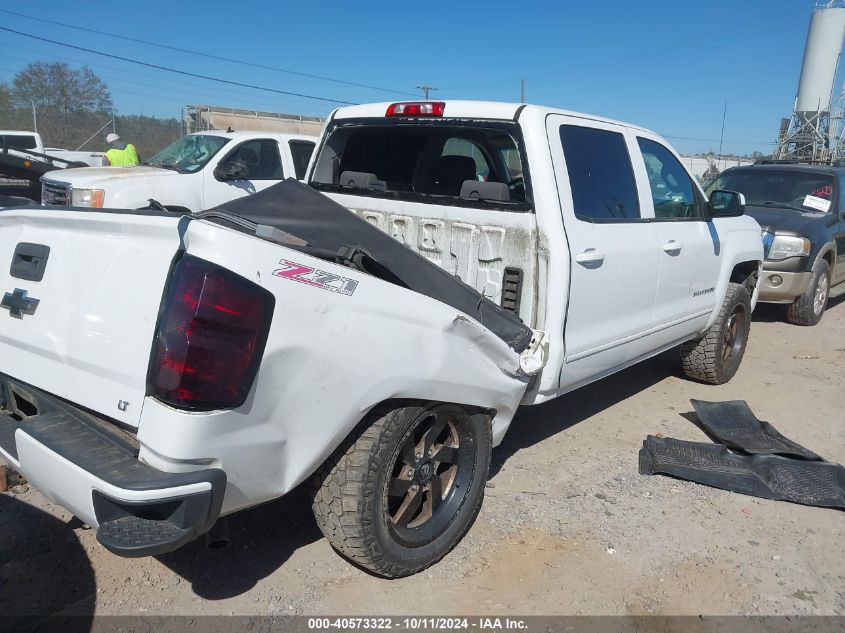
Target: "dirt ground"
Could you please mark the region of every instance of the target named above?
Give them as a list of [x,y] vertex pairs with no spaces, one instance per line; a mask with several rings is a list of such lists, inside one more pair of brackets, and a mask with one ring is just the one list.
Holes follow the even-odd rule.
[[637,452],[648,433],[706,442],[704,434],[680,414],[691,411],[690,398],[710,400],[745,399],[760,418],[770,421],[784,434],[831,460],[845,464],[845,301],[835,300],[819,327],[802,328],[786,324],[778,307],[760,306],[755,315],[749,347],[738,376],[725,387],[704,386],[682,379],[676,354],[669,353],[545,405],[523,409],[497,450],[482,512],[466,538],[442,562],[414,577],[392,581],[377,579],[347,563],[333,551],[315,526],[306,496],[299,490],[276,502],[234,516],[229,523],[233,544],[225,550],[207,550],[200,541],[166,556],[133,560],[115,557],[97,544],[94,533],[26,485],[0,497],[0,614],[306,614],[666,614],[845,614],[845,513],[757,499],[659,476],[639,476]]

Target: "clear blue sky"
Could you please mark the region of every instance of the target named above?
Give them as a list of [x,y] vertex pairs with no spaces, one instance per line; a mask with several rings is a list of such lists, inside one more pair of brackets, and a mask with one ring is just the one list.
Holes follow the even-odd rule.
[[[681,153],[718,150],[724,102],[728,101],[724,148],[726,152],[771,151],[780,118],[791,113],[813,0],[665,0],[586,2],[499,2],[394,2],[377,5],[364,2],[216,2],[181,2],[153,0],[126,3],[46,1],[0,5],[28,15],[226,57],[400,91],[414,92],[417,83],[438,86],[435,97],[519,101],[519,78],[526,78],[526,101],[608,116],[651,128],[667,136]],[[184,104],[196,103],[326,116],[333,104],[223,85],[138,66],[0,31],[0,81],[7,82],[29,62],[63,60],[76,67],[86,64],[107,82],[119,113],[178,117]],[[55,40],[196,73],[284,90],[353,102],[401,100],[401,95],[208,59],[0,13],[0,25]]]

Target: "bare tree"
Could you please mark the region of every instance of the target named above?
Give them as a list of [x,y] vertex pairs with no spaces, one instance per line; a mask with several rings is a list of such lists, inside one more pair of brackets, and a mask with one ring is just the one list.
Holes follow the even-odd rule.
[[34,106],[37,112],[39,129],[47,144],[61,147],[69,141],[77,138],[79,128],[90,119],[92,113],[111,113],[112,101],[107,85],[88,68],[72,69],[68,64],[61,62],[52,63],[39,62],[30,64],[14,76],[12,96],[17,106],[22,109]]

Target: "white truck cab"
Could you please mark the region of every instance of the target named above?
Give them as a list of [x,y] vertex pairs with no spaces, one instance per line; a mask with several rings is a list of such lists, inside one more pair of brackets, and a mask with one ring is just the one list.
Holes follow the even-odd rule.
[[303,178],[316,138],[304,135],[216,131],[212,130],[190,134],[179,139],[152,157],[142,165],[130,167],[96,167],[69,169],[46,173],[42,178],[42,204],[86,207],[135,209],[148,207],[151,199],[173,211],[197,212],[236,198],[260,191],[287,178]]
[[[759,225],[744,214],[742,195],[716,190],[708,200],[665,141],[640,127],[538,106],[457,101],[362,105],[336,110],[324,131],[304,184],[290,179],[198,214],[165,211],[52,207],[0,208],[0,455],[51,500],[68,508],[95,530],[103,546],[122,556],[161,555],[209,531],[220,517],[281,496],[311,477],[314,512],[321,530],[340,553],[377,574],[392,578],[415,573],[441,559],[470,528],[482,503],[493,447],[501,441],[520,405],[542,402],[677,345],[686,374],[703,382],[722,384],[737,372],[747,341],[763,252]],[[204,167],[182,175],[191,163],[160,153],[162,176],[139,170],[162,183],[186,182],[253,141],[208,134]],[[144,186],[132,169],[112,168],[101,184],[106,194],[123,179]],[[225,161],[217,170],[236,176],[242,167]],[[75,181],[69,200],[93,181]]]
[[[533,105],[461,101],[394,104],[382,103],[341,108],[330,115],[306,182],[513,312],[531,327],[548,332],[549,358],[541,377],[526,394],[525,402],[541,402],[704,334],[716,323],[731,281],[745,285],[749,298],[748,313],[756,303],[758,273],[762,256],[759,225],[749,216],[715,214],[703,191],[665,140],[643,128],[584,114]],[[731,356],[733,367],[707,370],[710,382],[729,380],[740,359]],[[747,332],[749,314],[738,317]],[[691,365],[688,369],[701,379],[705,376]]]

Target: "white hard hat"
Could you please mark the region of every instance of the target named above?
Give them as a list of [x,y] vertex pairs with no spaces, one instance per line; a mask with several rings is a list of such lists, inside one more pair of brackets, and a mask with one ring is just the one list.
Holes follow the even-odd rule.
[[109,133],[106,138],[107,143],[110,144],[115,142],[119,140],[120,138],[117,134],[113,133]]

